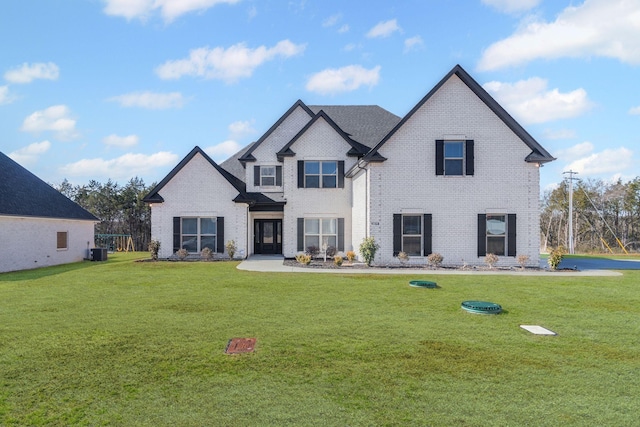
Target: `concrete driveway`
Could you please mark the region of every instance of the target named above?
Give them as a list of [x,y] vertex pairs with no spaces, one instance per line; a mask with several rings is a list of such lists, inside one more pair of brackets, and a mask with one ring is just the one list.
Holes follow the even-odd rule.
[[[565,257],[559,266],[559,269],[576,269],[580,271],[587,270],[640,270],[640,260],[611,259],[601,258],[579,258]],[[541,268],[548,268],[547,259],[545,258],[541,258],[540,263]]]

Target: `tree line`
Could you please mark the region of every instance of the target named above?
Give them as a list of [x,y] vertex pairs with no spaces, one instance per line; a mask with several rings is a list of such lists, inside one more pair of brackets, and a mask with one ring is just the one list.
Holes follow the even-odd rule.
[[146,186],[142,178],[134,177],[122,186],[110,179],[105,184],[92,179],[87,185],[73,185],[66,178],[61,184],[52,186],[101,220],[95,227],[95,234],[126,234],[131,235],[135,250],[146,251],[151,238],[151,213],[150,206],[142,201],[144,197],[155,185]]
[[[580,180],[573,183],[573,225],[574,247],[577,252],[622,252],[624,248],[628,252],[640,250],[640,176],[626,183],[619,180],[614,183],[606,183],[600,180]],[[543,250],[561,246],[569,248],[569,183],[566,179],[556,189],[543,193],[540,224]]]

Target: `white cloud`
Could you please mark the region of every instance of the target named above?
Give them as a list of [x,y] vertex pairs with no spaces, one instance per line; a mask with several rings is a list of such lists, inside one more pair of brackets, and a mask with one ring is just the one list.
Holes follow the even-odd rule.
[[10,95],[8,86],[0,86],[0,105],[12,103],[14,99],[14,97]]
[[21,130],[28,132],[32,132],[36,133],[46,131],[52,131],[58,139],[67,140],[75,138],[77,135],[75,128],[76,120],[70,117],[70,111],[68,107],[64,105],[55,105],[43,110],[34,112],[24,120]]
[[219,162],[224,161],[232,155],[239,151],[243,146],[237,142],[233,140],[227,140],[223,142],[213,146],[209,147],[204,150],[214,161]]
[[573,159],[586,157],[592,154],[594,150],[594,145],[590,142],[587,141],[580,143],[566,149],[557,150],[556,154],[559,159],[569,162],[573,160]]
[[57,65],[51,61],[47,63],[34,63],[32,64],[24,63],[19,67],[5,72],[4,77],[6,81],[16,84],[29,83],[36,79],[57,80],[59,76],[59,69]]
[[[619,174],[623,171],[633,166],[633,151],[624,147],[610,149],[606,149],[600,152],[588,154],[586,153],[580,158],[571,162],[566,166],[566,170],[572,170],[577,172],[583,177],[611,174]],[[573,157],[565,156],[564,158],[568,160]]]
[[142,92],[134,92],[109,98],[108,100],[117,102],[124,107],[137,107],[149,109],[160,109],[181,108],[185,104],[185,100],[181,93],[177,92],[165,93],[155,93],[147,91]]
[[366,37],[371,38],[383,38],[388,37],[395,32],[401,30],[397,23],[397,19],[394,19],[382,22],[381,22],[376,25],[372,28],[369,31],[366,35]]
[[139,141],[139,137],[137,135],[119,136],[115,134],[111,134],[103,139],[103,143],[109,146],[117,147],[122,148],[128,148],[137,145]]
[[195,11],[203,11],[219,4],[235,4],[241,0],[104,0],[105,4],[104,13],[114,16],[121,16],[129,20],[136,18],[146,21],[154,12],[159,11],[165,22],[171,22],[180,16],[187,13]]
[[256,133],[256,130],[254,129],[249,121],[237,121],[230,124],[228,128],[230,133],[230,138],[235,139],[240,139],[246,136],[251,135]]
[[96,178],[128,179],[133,176],[140,176],[149,175],[154,169],[169,166],[175,165],[178,160],[178,156],[170,152],[159,152],[151,155],[130,153],[125,154],[117,158],[108,160],[101,158],[83,159],[76,162],[65,165],[60,168],[61,174],[69,176],[82,176]]
[[340,33],[345,33],[349,31],[350,30],[350,26],[348,24],[344,24],[337,30],[339,34]]
[[366,69],[359,65],[351,65],[336,69],[327,69],[319,72],[311,76],[306,85],[307,91],[323,94],[333,94],[355,90],[364,85],[371,87],[378,84],[380,77],[380,71],[381,67],[377,66],[372,69]]
[[514,13],[523,12],[531,9],[535,7],[539,4],[541,0],[482,0],[482,3],[491,6],[500,11],[506,13]]
[[640,0],[587,0],[579,6],[570,6],[563,10],[553,22],[546,22],[531,18],[511,36],[493,44],[484,51],[478,65],[478,70],[485,71],[524,64],[535,59],[552,59],[564,57],[585,58],[596,56],[614,58],[626,63],[640,64]]
[[322,24],[323,27],[331,27],[337,25],[337,23],[341,20],[342,16],[341,14],[335,14],[324,20]]
[[162,79],[178,79],[184,76],[202,77],[208,79],[219,79],[229,83],[235,82],[241,78],[249,78],[255,69],[264,63],[278,57],[287,58],[300,54],[306,49],[304,44],[297,45],[288,40],[282,40],[272,47],[261,46],[254,49],[249,48],[243,43],[236,44],[226,49],[219,47],[211,49],[205,47],[191,50],[188,58],[168,61],[156,68],[156,74]]
[[[640,115],[640,106],[636,106],[638,107],[634,107],[629,110],[629,114],[634,115]],[[1,95],[0,98],[1,100]]]
[[15,161],[23,165],[35,163],[38,157],[48,151],[51,147],[51,143],[47,140],[44,141],[33,143],[25,147],[12,152],[7,155]]
[[494,81],[486,83],[483,87],[508,111],[519,120],[525,123],[542,123],[555,120],[576,117],[588,111],[594,104],[589,100],[585,90],[581,88],[562,94],[557,88],[549,90],[547,80],[536,77],[520,81],[514,83],[505,83]]
[[404,40],[404,52],[406,53],[414,50],[418,50],[424,47],[424,42],[421,36],[415,36]]

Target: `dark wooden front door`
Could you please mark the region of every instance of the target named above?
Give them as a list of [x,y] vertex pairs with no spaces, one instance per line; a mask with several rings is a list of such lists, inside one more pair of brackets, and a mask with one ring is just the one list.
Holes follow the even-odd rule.
[[282,254],[282,220],[278,219],[256,219],[254,223],[254,254]]

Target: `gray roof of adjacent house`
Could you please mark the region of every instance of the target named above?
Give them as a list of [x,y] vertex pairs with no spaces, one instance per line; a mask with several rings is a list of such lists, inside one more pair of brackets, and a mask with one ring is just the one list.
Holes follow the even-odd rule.
[[4,154],[0,152],[0,215],[7,216],[34,217],[81,220],[99,221],[95,216],[68,198]]

